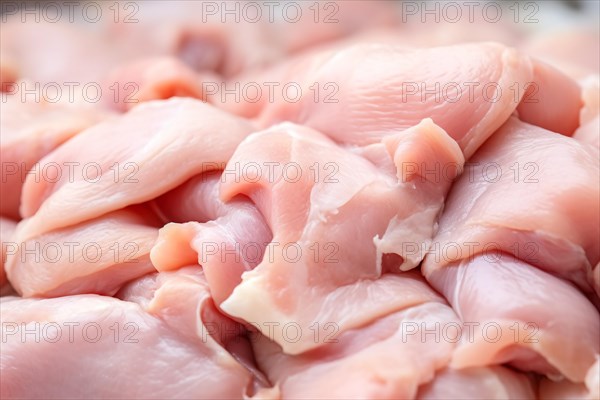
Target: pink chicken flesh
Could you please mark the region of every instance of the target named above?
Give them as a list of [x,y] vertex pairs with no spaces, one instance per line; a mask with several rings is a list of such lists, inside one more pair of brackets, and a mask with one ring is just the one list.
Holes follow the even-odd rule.
[[[244,365],[244,355],[250,349],[242,334],[242,328],[220,315],[213,305],[202,272],[192,266],[178,272],[147,276],[133,283],[119,294],[123,300],[93,295],[81,295],[47,299],[27,299],[5,298],[0,302],[3,331],[3,342],[0,366],[2,377],[1,393],[3,398],[81,398],[90,397],[117,398],[170,398],[175,392],[179,398],[228,399],[242,397],[251,386],[252,371]],[[215,334],[214,325],[228,332],[239,332],[239,336]],[[142,368],[138,362],[147,359]]]
[[[343,1],[303,2],[229,2],[173,0],[168,2],[2,3],[0,46],[0,152],[2,171],[0,198],[0,398],[12,399],[389,399],[600,399],[600,94],[597,5],[577,1],[595,25],[562,28],[576,13],[564,12],[559,23],[552,16],[561,2],[520,2],[510,5],[443,2]],[[101,88],[94,102],[83,87]],[[488,21],[494,8],[502,11],[498,23]],[[59,6],[62,21],[48,21]],[[100,20],[90,24],[90,12],[100,12]],[[447,21],[458,9],[460,21]]]

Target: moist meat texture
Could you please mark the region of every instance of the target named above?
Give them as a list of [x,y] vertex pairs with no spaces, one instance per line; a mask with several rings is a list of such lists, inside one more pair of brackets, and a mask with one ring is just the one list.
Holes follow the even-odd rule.
[[[2,4],[0,47],[0,190],[0,334],[0,398],[5,399],[375,399],[600,399],[600,31],[595,2],[580,2],[589,19],[580,18],[557,2],[516,3],[502,10],[505,18],[491,24],[489,17],[464,21],[470,10],[462,8],[460,21],[447,22],[458,3],[371,1],[285,2],[216,2],[196,1],[84,2],[51,21],[58,3]],[[532,11],[539,10],[539,24],[516,24],[511,13]],[[439,7],[444,17],[433,23],[433,7]],[[102,18],[90,23],[94,8]]]

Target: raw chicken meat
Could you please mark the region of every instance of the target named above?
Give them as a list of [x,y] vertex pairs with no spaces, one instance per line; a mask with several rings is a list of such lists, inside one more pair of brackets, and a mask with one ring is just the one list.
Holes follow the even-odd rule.
[[[469,367],[509,362],[519,368],[553,376],[566,376],[570,381],[581,382],[600,349],[598,341],[600,325],[598,312],[585,296],[569,284],[535,268],[539,268],[572,281],[588,292],[595,286],[591,268],[598,263],[600,203],[599,187],[589,183],[599,181],[599,161],[597,149],[512,118],[471,158],[472,171],[467,169],[453,187],[440,221],[440,228],[422,268],[429,282],[447,298],[464,322],[475,323],[475,341],[459,347],[453,357],[454,367]],[[502,334],[494,344],[482,339],[483,326],[493,323]],[[551,302],[552,308],[544,307]]]
[[576,131],[573,137],[578,140],[584,143],[587,143],[598,148],[600,147],[600,116],[597,116],[590,121],[580,126]]
[[592,400],[600,398],[600,360],[599,358],[589,370],[585,380],[585,384],[575,383],[565,380],[556,382],[548,379],[543,378],[540,384],[539,399],[559,399],[564,400],[571,399]]
[[[123,300],[93,295],[66,296],[54,299],[31,299],[3,298],[0,302],[3,341],[0,362],[2,377],[0,391],[2,398],[54,398],[58,399],[95,397],[108,398],[187,398],[220,399],[241,398],[251,387],[253,372],[236,359],[249,351],[249,344],[242,335],[243,328],[219,314],[212,303],[202,272],[198,268],[190,267],[177,272],[150,275],[132,284],[121,293]],[[222,328],[224,332],[238,332],[221,335],[214,327]]]
[[0,197],[0,214],[15,220],[20,219],[19,208],[22,186],[27,176],[31,181],[57,180],[64,171],[66,176],[68,172],[57,169],[55,165],[48,165],[44,168],[40,167],[34,168],[35,164],[43,157],[75,135],[106,117],[106,113],[75,107],[69,107],[48,102],[41,98],[35,99],[31,95],[24,100],[20,94],[10,95],[2,94],[2,105],[0,109],[0,155],[2,159],[2,189]]
[[463,399],[530,399],[535,398],[535,387],[531,379],[510,369],[503,367],[493,366],[491,367],[478,367],[459,370],[449,369],[444,370],[437,374],[434,380],[420,388],[417,398],[422,399],[440,400],[444,399],[453,400],[458,398]]
[[[389,157],[398,163],[398,176],[386,174],[361,157],[347,152],[319,133],[310,129],[287,123],[251,135],[239,145],[223,173],[222,198],[227,201],[240,194],[247,195],[255,202],[274,235],[259,266],[242,276],[242,282],[220,307],[228,314],[258,324],[263,330],[267,321],[293,321],[305,329],[319,321],[326,321],[331,309],[349,306],[349,296],[370,292],[380,285],[382,273],[389,271],[397,272],[416,267],[423,257],[414,257],[406,251],[405,243],[427,246],[432,238],[436,218],[451,180],[432,182],[422,178],[417,171],[406,171],[400,163],[410,162],[416,165],[453,164],[461,168],[463,159],[457,144],[429,119],[395,137],[386,138]],[[340,331],[360,325],[377,316],[367,300],[361,304],[352,304],[352,310],[340,325]],[[305,337],[294,343],[284,342],[278,329],[273,338],[287,353],[296,354],[319,345]],[[358,241],[364,245],[358,247],[351,246]],[[394,304],[390,301],[388,310],[393,310]],[[295,283],[282,286],[284,282]]]
[[[183,7],[170,6],[168,11],[170,23],[164,24],[165,10],[159,5],[154,7],[145,5],[139,18],[148,24],[132,28],[149,34],[158,23],[163,28],[155,34],[158,42],[163,37],[169,38],[167,50],[181,59],[197,70],[211,71],[228,78],[245,71],[264,67],[310,46],[334,40],[369,27],[393,26],[397,24],[399,15],[396,5],[388,1],[376,0],[367,2],[295,2],[291,4],[273,3],[237,3],[233,4],[197,1],[182,14]],[[223,19],[231,21],[235,19],[236,24],[222,24]],[[254,21],[254,15],[262,14],[258,21]],[[230,9],[230,14],[221,14]],[[202,19],[202,24],[198,24],[198,19]]]
[[203,79],[214,81],[209,75],[200,76],[180,61],[174,58],[166,57],[158,57],[134,62],[121,67],[112,72],[106,80],[105,91],[114,95],[102,98],[108,107],[120,111],[126,111],[140,103],[152,100],[167,99],[173,97],[183,97],[202,98]]
[[593,286],[592,267],[600,261],[600,186],[592,183],[600,181],[600,161],[598,149],[511,118],[477,153],[469,162],[461,178],[454,184],[440,221],[440,228],[433,245],[433,250],[424,263],[426,271],[442,268],[446,265],[482,253],[500,251],[512,254],[519,259],[574,282],[587,291]]
[[5,92],[9,92],[14,91],[14,85],[17,81],[19,77],[17,69],[14,63],[9,56],[2,53],[0,53],[0,93]]
[[[534,389],[531,381],[524,376],[501,367],[481,368],[462,370],[443,370],[433,378],[433,372],[448,364],[448,357],[461,335],[461,323],[439,298],[432,297],[430,302],[392,313],[365,326],[347,331],[333,341],[327,339],[322,347],[294,356],[284,354],[279,346],[264,337],[259,337],[253,343],[258,364],[276,384],[282,398],[390,398],[455,398],[458,394],[467,398],[507,398],[507,394],[519,397],[533,397]],[[288,340],[295,340],[299,331],[290,329]],[[395,278],[401,280],[408,279],[405,275]]]
[[[258,101],[225,102],[222,107],[245,116],[258,116],[258,122],[262,127],[285,120],[303,124],[327,134],[339,142],[354,145],[369,144],[392,132],[414,125],[424,118],[431,118],[459,143],[467,158],[499,127],[518,106],[520,117],[524,120],[566,135],[572,135],[577,126],[580,92],[577,83],[553,68],[497,43],[477,43],[419,49],[413,49],[388,39],[360,45],[345,45],[301,57],[261,74],[242,77],[241,84],[275,81],[295,86],[302,96],[295,97],[291,90],[274,90],[274,100],[264,94]],[[337,123],[332,123],[331,115],[341,116]],[[444,68],[437,62],[444,59]],[[301,71],[303,79],[297,80]],[[221,94],[221,101],[228,98]]]
[[[197,100],[174,98],[167,101],[148,102],[134,108],[131,112],[86,130],[40,162],[41,168],[52,163],[63,165],[67,162],[77,162],[74,168],[74,179],[69,180],[65,173],[56,183],[46,180],[36,181],[30,177],[25,181],[21,206],[21,214],[27,218],[20,229],[20,238],[26,240],[52,230],[80,223],[126,206],[151,200],[184,182],[191,177],[205,171],[215,170],[228,161],[237,146],[252,130],[252,125]],[[92,169],[88,176],[86,162],[99,166],[100,171]]]
[[272,234],[263,217],[253,204],[243,196],[238,196],[226,204],[219,199],[219,185],[221,181],[221,171],[203,174],[190,180],[180,187],[154,200],[166,220],[186,223],[170,223],[161,228],[159,237],[150,254],[153,265],[160,271],[173,270],[192,263],[197,263],[201,265],[206,276],[214,301],[219,304],[226,299],[241,281],[242,273],[255,267],[263,259],[265,248],[272,238]]
[[600,39],[597,33],[590,29],[582,28],[568,31],[560,30],[553,32],[546,32],[537,35],[525,42],[522,47],[523,51],[535,56],[555,66],[576,79],[584,78],[591,74],[597,74],[600,68]]
[[[257,116],[260,126],[268,126],[279,121],[288,120],[319,130],[339,142],[351,145],[366,145],[378,142],[383,137],[414,125],[424,118],[430,118],[459,143],[467,158],[502,124],[521,102],[522,113],[536,121],[551,125],[556,122],[556,113],[539,115],[538,107],[549,102],[561,110],[560,114],[569,117],[555,130],[572,134],[580,106],[571,102],[573,98],[578,102],[579,92],[576,85],[552,69],[536,66],[525,56],[510,48],[494,43],[467,44],[423,49],[411,49],[397,45],[370,43],[327,50],[296,59],[266,72],[241,79],[243,87],[248,82],[279,82],[296,84],[303,96],[298,99],[278,88],[273,99],[265,95],[253,102],[224,102],[223,107],[246,116]],[[545,85],[540,96],[550,96],[566,87],[565,98],[537,99],[524,98],[526,90],[536,80]],[[555,78],[557,87],[545,84]],[[444,60],[443,69],[438,60]]]
[[600,293],[600,261],[594,268],[592,272],[592,276],[594,289],[596,293]]
[[156,217],[144,210],[132,208],[116,211],[82,223],[50,232],[26,241],[21,241],[19,228],[12,238],[10,249],[5,267],[10,280],[15,289],[24,297],[52,297],[90,293],[113,295],[127,281],[155,271],[149,259],[149,254],[158,234]]
[[[23,22],[19,12],[3,15],[3,33],[0,43],[4,59],[10,56],[12,66],[9,71],[8,66],[1,68],[37,82],[97,82],[105,77],[106,71],[117,65],[145,57],[173,56],[179,59],[197,71],[208,71],[228,77],[248,69],[263,67],[309,46],[336,39],[368,27],[396,25],[399,16],[393,3],[379,0],[366,2],[293,3],[291,8],[278,3],[247,5],[241,2],[229,5],[211,1],[188,1],[174,0],[166,4],[161,2],[119,3],[97,2],[86,12],[82,4],[74,4],[74,20],[69,23],[57,23],[50,18],[38,18],[35,24]],[[264,18],[253,21],[253,12],[261,13]],[[90,22],[97,11],[101,17],[96,22]],[[304,17],[296,20],[294,12],[304,13]],[[39,37],[44,37],[45,46],[39,45]],[[227,16],[220,15],[227,10],[234,10]],[[20,3],[11,3],[6,8],[16,7]],[[63,10],[66,19],[69,11]]]
[[6,218],[0,217],[0,229],[1,261],[2,263],[0,267],[0,294],[4,294],[4,293],[9,291],[10,286],[8,283],[6,276],[5,268],[7,252],[9,246],[12,241],[13,235],[16,228],[16,223],[11,220]]
[[549,65],[539,62],[534,62],[533,77],[532,83],[526,86],[522,101],[517,108],[519,118],[528,123],[566,135],[571,136],[579,125],[579,113],[581,106],[581,88],[576,82]]
[[476,367],[494,364],[508,363],[524,371],[534,371],[554,378],[563,376],[574,382],[582,382],[600,352],[600,318],[598,311],[586,297],[569,283],[537,269],[505,253],[490,252],[435,269],[426,268],[424,272],[428,281],[446,297],[464,324],[470,327],[468,334],[462,337],[461,344],[454,353],[451,365],[456,368]]
[[[152,261],[159,270],[170,270],[196,261],[204,267],[215,301],[219,304],[228,297],[235,286],[240,282],[242,271],[253,269],[264,257],[265,248],[272,239],[271,231],[266,225],[261,214],[244,196],[238,196],[225,204],[217,199],[219,187],[220,174],[210,173],[195,178],[176,190],[156,200],[160,210],[177,210],[165,216],[166,220],[179,222],[196,221],[183,224],[168,224],[162,230],[158,241],[152,252]],[[459,151],[449,138],[444,145],[444,134],[429,121],[404,134],[403,139],[389,138],[387,145],[396,158],[402,155],[407,156],[400,161],[409,161],[409,156],[414,157],[415,164],[422,161],[432,163],[439,162],[443,159],[436,160],[435,150],[439,152],[441,157],[455,158],[457,164],[463,161]],[[270,171],[263,171],[268,182],[275,180],[276,174],[283,174],[283,166],[279,161],[264,161],[275,167]],[[418,142],[412,147],[412,141],[419,141],[418,134],[424,137],[431,134],[430,142],[421,139],[423,145],[436,145],[435,140],[442,140],[438,150],[424,148],[418,150]],[[394,240],[384,238],[378,242],[380,258],[387,248],[391,248]],[[332,171],[322,171],[306,163],[306,173],[319,174]],[[391,227],[389,235],[393,237],[394,228],[399,235],[400,225]],[[336,183],[337,177],[324,178],[325,183]],[[357,157],[352,157],[357,161],[374,171],[369,165]],[[408,181],[415,177],[406,175],[397,177]],[[234,160],[235,169],[245,169]],[[235,181],[240,183],[246,177],[236,177]],[[331,252],[336,244],[332,243],[327,250]],[[277,244],[273,243],[270,248],[272,253]],[[413,260],[411,266],[417,265],[418,260]],[[190,252],[190,242],[195,251]],[[329,167],[338,167],[332,162]],[[401,173],[419,172],[410,170]],[[231,173],[225,172],[223,179]],[[316,251],[310,248],[303,251]],[[442,154],[447,150],[450,154]],[[443,190],[442,184],[438,190]],[[282,175],[276,179],[283,179]],[[388,224],[384,218],[383,223]]]
[[584,105],[580,112],[580,126],[575,132],[573,137],[581,142],[588,143],[596,147],[600,147],[600,76],[596,75],[585,80],[583,84],[583,88],[582,97]]
[[63,84],[69,82],[78,83],[80,87],[88,83],[96,83],[110,66],[133,58],[141,53],[130,47],[126,51],[123,40],[116,35],[110,33],[110,29],[104,24],[81,23],[81,24],[53,22],[45,18],[40,18],[34,23],[27,23],[28,19],[23,20],[19,14],[11,15],[7,13],[2,16],[2,34],[0,38],[0,46],[3,60],[8,57],[13,67],[14,75],[40,85],[55,83]]
[[321,344],[319,348],[296,355],[288,355],[278,345],[264,337],[259,337],[252,342],[258,366],[278,388],[282,398],[304,399],[317,398],[345,399],[352,398],[361,399],[365,398],[388,399],[414,398],[419,385],[433,379],[435,371],[446,366],[456,342],[441,336],[443,331],[453,336],[460,336],[461,324],[454,313],[437,294],[427,287],[423,281],[410,272],[402,276],[390,276],[388,282],[394,282],[394,292],[390,291],[389,295],[400,298],[421,292],[426,292],[428,298],[425,303],[409,304],[370,323],[344,332],[337,337],[333,336],[342,321],[335,318],[328,323],[328,332],[318,333],[315,326],[305,329],[290,324],[286,329],[285,339],[292,342],[303,336],[308,336],[311,341]]
[[580,15],[556,2],[411,2],[407,1],[231,2],[173,0],[148,2],[0,2],[0,159],[0,245],[0,398],[213,399],[600,399],[600,116],[599,3],[569,2]]

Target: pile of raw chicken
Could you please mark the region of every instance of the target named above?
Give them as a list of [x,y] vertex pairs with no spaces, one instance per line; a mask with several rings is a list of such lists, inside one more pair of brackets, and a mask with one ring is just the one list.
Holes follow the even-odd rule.
[[[533,33],[515,22],[451,24],[403,21],[397,2],[338,2],[335,24],[307,18],[298,23],[200,20],[201,2],[170,3],[140,2],[135,24],[106,18],[98,23],[21,20],[21,14],[8,15],[1,28],[1,227],[2,237],[0,394],[2,398],[404,399],[599,398],[600,308],[599,43],[597,29]],[[33,88],[75,81],[72,98],[30,94]],[[95,102],[78,88],[93,81],[103,88],[102,100]],[[280,89],[289,82],[303,93],[298,99]],[[241,92],[246,85],[263,87],[262,97]],[[313,2],[302,2],[306,14]]]

